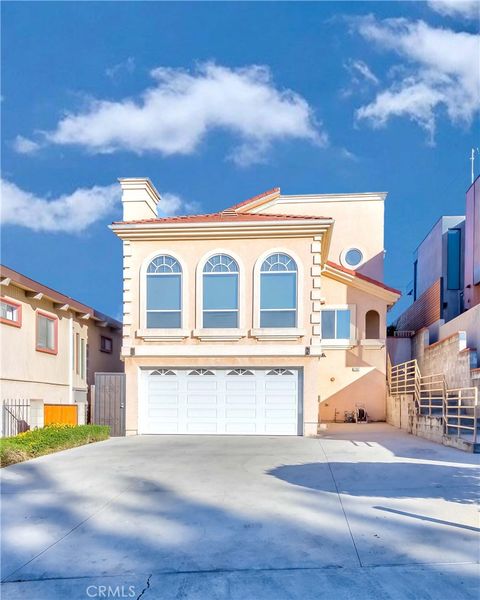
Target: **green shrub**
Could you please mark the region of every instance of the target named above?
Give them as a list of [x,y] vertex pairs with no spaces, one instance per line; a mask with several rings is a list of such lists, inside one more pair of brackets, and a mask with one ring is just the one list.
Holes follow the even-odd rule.
[[0,439],[0,463],[2,467],[50,453],[106,439],[109,437],[110,430],[109,426],[93,425],[84,425],[76,426],[61,424],[53,424],[41,429],[31,430],[13,437]]

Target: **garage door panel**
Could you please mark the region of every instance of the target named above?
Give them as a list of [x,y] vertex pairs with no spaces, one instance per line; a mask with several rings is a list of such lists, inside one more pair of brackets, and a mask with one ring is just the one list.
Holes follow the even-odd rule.
[[210,393],[203,395],[194,394],[196,395],[189,394],[185,402],[189,405],[217,405],[217,396]]
[[288,392],[292,392],[296,390],[296,381],[292,378],[288,378],[279,376],[278,379],[266,381],[265,389],[269,392],[277,392],[281,393]]
[[252,423],[226,423],[225,429],[225,433],[229,434],[246,435],[253,435],[257,433],[256,429],[256,425]]
[[228,394],[225,398],[226,405],[233,405],[231,404],[237,405],[240,401],[244,405],[256,405],[257,401],[257,397],[254,395],[249,396],[235,395]]
[[217,422],[203,422],[199,423],[187,423],[187,432],[194,434],[198,433],[203,434],[214,434],[218,433],[217,430]]
[[187,408],[187,416],[193,418],[198,418],[196,417],[205,418],[218,418],[218,412],[216,409],[206,408]]
[[238,418],[251,419],[255,420],[257,416],[257,412],[254,406],[250,409],[246,408],[227,408],[225,414],[226,418],[230,419],[231,418],[233,419]]
[[248,369],[248,373],[238,373],[234,376],[230,375],[231,371],[221,369],[209,370],[205,369],[196,369],[195,376],[189,370],[175,369],[175,373],[168,376],[159,374],[151,376],[146,373],[145,396],[141,399],[140,414],[140,433],[184,434],[297,435],[298,394],[298,372],[293,370],[291,375],[285,375],[282,369],[268,370],[258,370]]
[[282,405],[282,406],[286,405],[291,406],[292,404],[292,395],[274,395],[268,394],[270,395],[265,395],[265,404],[268,405]]
[[162,406],[170,404],[177,405],[178,403],[178,395],[162,394],[155,393],[150,396],[150,400],[149,405],[152,406]]
[[179,384],[177,380],[165,377],[159,377],[153,376],[149,384],[150,390],[151,392],[178,391]]
[[178,409],[157,408],[159,409],[150,409],[148,412],[148,416],[153,419],[160,418],[158,419],[168,418],[172,418],[176,420],[179,415]]
[[218,386],[217,382],[214,378],[210,379],[206,381],[202,379],[203,380],[187,381],[187,392],[215,392]]
[[249,392],[254,394],[256,390],[256,381],[249,380],[245,380],[245,378],[235,379],[237,380],[231,381],[231,380],[226,382],[226,389],[228,393],[238,392],[239,393],[245,393]]
[[295,426],[291,425],[283,424],[269,424],[267,423],[265,427],[265,433],[271,435],[297,435],[297,431]]

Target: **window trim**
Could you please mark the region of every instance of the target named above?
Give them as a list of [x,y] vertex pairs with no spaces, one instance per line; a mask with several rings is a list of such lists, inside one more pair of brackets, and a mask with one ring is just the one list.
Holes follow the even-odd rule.
[[[37,309],[35,312],[35,347],[36,351],[52,355],[58,355],[58,316],[51,313],[46,312],[42,310]],[[38,316],[42,316],[54,322],[54,349],[47,348],[43,348],[38,346]]]
[[[156,340],[173,338],[172,340],[184,338],[188,336],[187,326],[189,313],[188,296],[188,271],[185,263],[181,256],[167,248],[158,248],[156,251],[151,253],[144,259],[140,269],[140,303],[139,328],[136,333],[139,338]],[[181,269],[181,326],[178,328],[147,328],[147,269],[153,259],[162,255],[166,255],[170,256],[179,262]]]
[[86,378],[86,346],[87,346],[85,338],[81,337],[80,342],[80,378],[83,380],[87,379]]
[[[247,335],[246,329],[245,280],[245,267],[241,258],[234,252],[229,249],[223,248],[216,248],[203,255],[197,264],[196,271],[196,288],[195,321],[198,328],[193,331],[194,336],[206,341],[217,339],[222,340],[235,341]],[[237,328],[203,328],[203,271],[206,264],[212,257],[219,254],[227,255],[237,262],[238,268],[238,315]]]
[[0,322],[14,327],[20,328],[22,325],[22,304],[9,299],[4,297],[0,297],[0,301],[5,303],[16,308],[17,310],[17,319],[14,321],[1,317],[0,318]]
[[[359,245],[355,245],[353,246],[349,246],[343,249],[340,255],[340,262],[342,266],[348,269],[353,271],[357,270],[363,266],[367,260],[366,253],[365,249]],[[362,255],[362,259],[357,265],[353,266],[348,263],[346,259],[346,255],[350,250],[355,250],[359,251]]]
[[356,306],[353,304],[334,304],[330,305],[323,305],[321,308],[320,315],[325,311],[331,311],[350,310],[350,338],[326,339],[322,337],[322,324],[320,319],[320,332],[322,348],[343,349],[351,348],[357,344]]
[[[106,353],[108,354],[112,354],[113,350],[113,340],[111,337],[103,335],[101,335],[100,338],[100,352]],[[109,340],[111,345],[111,349],[109,350],[103,348],[102,345],[102,340],[104,339]]]
[[[303,300],[304,280],[304,273],[303,264],[300,258],[293,250],[283,247],[273,247],[262,253],[257,259],[254,266],[253,313],[253,324],[252,335],[264,337],[271,339],[280,338],[284,339],[287,331],[291,332],[289,339],[304,335],[303,327],[304,325],[304,304]],[[260,273],[263,262],[271,255],[277,253],[289,255],[296,262],[297,269],[296,326],[291,328],[260,328],[261,290],[261,284]],[[274,334],[278,332],[278,336]]]

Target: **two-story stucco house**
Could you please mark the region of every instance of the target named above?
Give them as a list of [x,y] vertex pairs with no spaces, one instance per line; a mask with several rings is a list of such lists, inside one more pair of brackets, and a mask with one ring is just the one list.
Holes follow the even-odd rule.
[[[83,419],[90,390],[96,371],[123,372],[123,364],[120,358],[121,334],[121,323],[76,300],[38,282],[4,265],[0,265],[0,392],[2,402],[30,401],[30,405],[82,405],[82,410],[77,412]],[[30,426],[37,426],[44,421],[36,419]]]
[[124,263],[124,318],[122,355],[124,359],[127,383],[126,434],[147,433],[315,435],[321,422],[345,419],[343,413],[362,406],[373,420],[385,419],[386,380],[385,330],[387,309],[399,298],[399,292],[383,284],[384,236],[384,193],[285,196],[276,188],[214,214],[165,218],[157,218],[156,207],[160,197],[149,179],[120,179],[123,195],[123,220],[110,226],[123,241]]

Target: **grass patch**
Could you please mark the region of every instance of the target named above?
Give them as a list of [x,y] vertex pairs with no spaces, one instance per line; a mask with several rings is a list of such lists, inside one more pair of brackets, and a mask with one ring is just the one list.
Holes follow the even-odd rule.
[[111,430],[108,426],[94,425],[84,425],[76,426],[60,424],[47,426],[41,429],[31,430],[13,437],[0,439],[0,464],[3,467],[43,455],[103,440],[108,439]]

